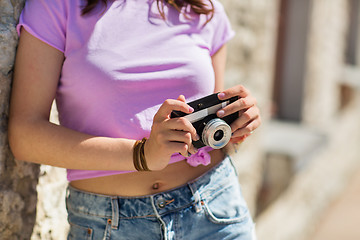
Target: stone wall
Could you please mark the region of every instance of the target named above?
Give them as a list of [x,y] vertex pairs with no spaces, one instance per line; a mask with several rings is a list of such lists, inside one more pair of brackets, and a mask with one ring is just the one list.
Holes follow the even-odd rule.
[[[69,225],[67,221],[67,214],[65,205],[66,189],[68,183],[66,179],[66,169],[43,165],[41,164],[39,180],[37,187],[38,200],[37,205],[36,223],[30,240],[65,240],[67,236]],[[55,124],[58,124],[58,116],[56,106],[56,104],[53,104],[50,117],[50,121]]]
[[340,90],[339,83],[342,77],[344,66],[346,34],[347,30],[349,10],[348,9],[348,1],[340,0],[319,0],[313,1],[310,31],[308,36],[309,48],[307,52],[307,66],[304,105],[303,112],[303,118],[305,123],[312,126],[325,129],[329,129],[329,125],[334,124],[331,120],[338,115],[340,100]]
[[0,4],[0,65],[0,152],[0,233],[1,239],[29,239],[31,235],[33,226],[35,222],[35,208],[37,200],[36,195],[36,187],[39,171],[38,165],[15,161],[9,149],[7,134],[7,128],[9,105],[9,100],[13,66],[15,55],[15,51],[18,37],[15,28],[20,13],[24,3],[24,0],[2,0]]

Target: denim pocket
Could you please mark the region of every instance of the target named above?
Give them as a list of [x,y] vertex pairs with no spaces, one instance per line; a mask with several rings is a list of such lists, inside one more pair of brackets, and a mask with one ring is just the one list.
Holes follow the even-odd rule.
[[246,204],[241,193],[239,185],[235,183],[225,187],[214,193],[209,197],[205,199],[201,202],[208,220],[214,223],[219,224],[229,224],[238,223],[243,221],[249,217],[249,212]]
[[68,236],[68,240],[92,240],[93,238],[93,230],[92,228],[80,226],[76,224],[70,222],[70,230]]
[[97,239],[101,239],[105,240],[110,239],[111,233],[111,219],[108,219],[100,217],[83,214],[76,213],[72,212],[68,212],[68,221],[70,225],[70,230],[68,236],[68,240],[74,239],[77,240],[81,240],[85,239],[88,240]]

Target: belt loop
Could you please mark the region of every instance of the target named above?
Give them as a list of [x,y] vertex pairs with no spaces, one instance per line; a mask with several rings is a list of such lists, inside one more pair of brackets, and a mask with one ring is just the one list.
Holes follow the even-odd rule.
[[196,213],[199,213],[201,211],[202,207],[201,201],[201,197],[198,190],[197,189],[197,188],[190,183],[188,185],[191,191],[194,198],[194,206]]
[[112,211],[111,228],[114,229],[118,229],[119,221],[119,202],[117,197],[112,197],[111,199]]

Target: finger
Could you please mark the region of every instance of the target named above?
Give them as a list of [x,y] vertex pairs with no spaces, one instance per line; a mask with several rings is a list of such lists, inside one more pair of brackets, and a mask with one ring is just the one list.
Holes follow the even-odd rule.
[[257,128],[258,128],[261,123],[260,117],[257,118],[250,122],[244,127],[236,130],[232,135],[232,138],[241,137],[250,134]]
[[192,137],[191,133],[183,131],[171,129],[169,130],[170,129],[163,131],[157,135],[157,141],[166,144],[170,142],[172,142],[183,143],[187,145],[186,149],[188,149],[186,151],[182,149],[183,148],[177,150],[176,152],[178,152],[182,151],[182,154],[186,154],[183,156],[188,157],[188,152],[192,153],[190,154],[194,154],[198,151],[197,150],[192,144]]
[[251,135],[252,134],[248,134],[240,137],[234,137],[230,139],[230,143],[236,143],[234,144],[241,143],[247,138],[247,137]]
[[241,110],[250,108],[256,105],[256,99],[250,95],[244,98],[240,98],[236,101],[219,110],[217,113],[218,118],[219,117],[223,117],[231,114]]
[[180,118],[174,118],[167,121],[164,126],[165,127],[169,129],[177,130],[181,131],[188,132],[190,133],[193,140],[195,141],[199,140],[199,136],[197,134],[196,130],[190,122],[190,121],[183,117],[178,117]]
[[[199,151],[192,145],[193,138],[191,134],[191,133],[183,131],[175,130],[171,130],[166,134],[168,137],[168,141],[173,142],[179,142],[184,143],[188,146],[187,149],[188,153],[193,154],[197,153]],[[181,154],[187,158],[188,156],[187,152],[186,155]],[[198,140],[197,138],[196,142]]]
[[188,155],[189,145],[191,145],[191,138],[190,134],[185,132],[173,130],[166,130],[168,131],[163,131],[157,134],[155,138],[154,137],[156,144],[157,142],[157,149],[159,152],[166,152],[171,155],[175,153],[180,153],[184,156],[187,157]]
[[195,145],[191,144],[189,150],[188,151],[192,154],[196,154],[198,151],[198,149],[193,146]]
[[221,100],[223,100],[236,96],[238,96],[242,98],[247,97],[250,93],[248,89],[247,89],[242,85],[238,85],[223,91],[218,94],[218,98]]
[[186,102],[185,96],[183,95],[178,95],[180,96],[176,99],[183,102]]
[[[172,142],[177,142],[184,143],[187,145],[186,150],[186,152],[181,152],[182,155],[186,157],[188,157],[192,154],[194,154],[198,151],[197,150],[193,145],[192,142],[192,138],[190,133],[181,131],[173,131],[169,139]],[[180,150],[183,151],[184,151],[184,149]]]
[[232,132],[233,132],[238,129],[245,127],[247,123],[259,117],[260,112],[258,108],[256,107],[252,107],[246,110],[247,111],[241,112],[239,114],[239,118],[234,121],[231,125]]
[[172,130],[174,131],[170,131],[168,135],[168,141],[173,142],[181,142],[186,144],[190,146],[192,143],[192,141],[191,134],[187,132]]
[[164,102],[160,107],[158,111],[155,115],[154,117],[154,121],[160,121],[165,119],[168,118],[172,111],[181,111],[188,114],[193,112],[195,110],[192,108],[187,104],[186,103],[179,100],[168,99],[164,101]]
[[189,157],[189,152],[188,154],[189,147],[188,145],[182,142],[178,142],[174,141],[173,142],[169,142],[166,144],[166,148],[172,153],[179,153],[183,156],[185,157]]

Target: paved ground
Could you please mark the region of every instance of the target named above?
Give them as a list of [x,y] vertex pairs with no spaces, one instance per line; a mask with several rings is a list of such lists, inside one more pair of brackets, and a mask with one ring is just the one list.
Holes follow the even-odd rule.
[[310,240],[360,240],[360,171],[353,179],[352,179],[344,193],[329,209],[315,234]]

